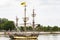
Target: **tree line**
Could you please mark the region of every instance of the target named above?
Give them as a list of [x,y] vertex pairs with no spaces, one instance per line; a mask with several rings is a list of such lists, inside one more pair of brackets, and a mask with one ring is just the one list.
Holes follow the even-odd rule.
[[[28,31],[36,31],[43,32],[51,32],[60,31],[60,27],[56,26],[50,27],[52,26],[45,26],[38,24],[34,29],[34,30],[33,29],[33,27],[31,26],[26,27],[27,32]],[[19,31],[24,31],[24,27],[22,26],[18,28],[21,30]]]
[[[27,31],[38,31],[41,32],[42,31],[47,32],[60,31],[60,27],[56,26],[51,27],[53,26],[45,26],[38,24],[34,29],[34,30],[33,29],[33,27],[31,26],[27,26],[26,29]],[[16,31],[18,29],[16,29],[14,21],[9,20],[5,18],[0,18],[0,31],[4,30],[7,31],[12,31],[12,30]],[[25,27],[21,26],[17,28],[21,31],[24,31]]]

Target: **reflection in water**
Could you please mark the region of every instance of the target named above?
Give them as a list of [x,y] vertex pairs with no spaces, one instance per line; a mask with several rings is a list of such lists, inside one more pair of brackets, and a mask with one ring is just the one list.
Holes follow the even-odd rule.
[[58,34],[52,34],[48,35],[39,35],[38,40],[60,40],[60,35]]
[[57,40],[58,39],[56,34],[54,35],[52,35],[52,40]]
[[[39,35],[38,40],[60,40],[60,34],[50,34],[48,35]],[[0,37],[0,40],[11,40],[8,38],[4,37]],[[13,39],[16,40],[21,40],[19,39]],[[24,40],[26,39],[21,39]],[[30,40],[31,40],[31,39],[27,39]],[[32,40],[33,40],[34,39],[32,39]]]
[[11,39],[7,37],[2,36],[1,35],[0,40],[11,40]]
[[37,40],[35,39],[12,39],[15,40]]
[[47,35],[39,35],[38,40],[49,40],[49,36]]

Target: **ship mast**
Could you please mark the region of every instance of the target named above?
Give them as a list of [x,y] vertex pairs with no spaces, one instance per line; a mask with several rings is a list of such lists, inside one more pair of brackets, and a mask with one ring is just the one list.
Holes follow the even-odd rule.
[[18,25],[18,17],[16,15],[16,26],[17,32],[19,32]]
[[36,14],[34,12],[35,10],[33,8],[33,12],[32,16],[33,20],[32,19],[33,23],[32,21],[33,31],[36,29],[34,29],[35,25],[35,18]]
[[26,31],[26,4],[24,7],[24,21],[25,33]]
[[24,24],[24,29],[26,33],[26,2],[22,2],[21,4],[24,8],[24,20],[23,18]]

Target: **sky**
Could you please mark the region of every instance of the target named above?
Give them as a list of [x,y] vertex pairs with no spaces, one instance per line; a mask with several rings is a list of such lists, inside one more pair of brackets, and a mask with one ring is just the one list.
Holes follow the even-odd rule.
[[30,19],[26,21],[28,22],[26,23],[32,23],[32,10],[35,9],[35,14],[36,14],[35,18],[35,22],[36,24],[40,24],[46,26],[50,25],[51,26],[56,26],[54,25],[59,26],[60,26],[60,0],[0,0],[0,18],[8,18],[6,19],[13,20],[15,23],[16,19],[15,21],[16,17],[16,15],[19,19],[19,25],[22,24],[23,24],[24,12],[24,7],[20,5],[22,1],[23,3],[25,1],[27,5],[26,9],[27,9],[26,13],[28,18]]

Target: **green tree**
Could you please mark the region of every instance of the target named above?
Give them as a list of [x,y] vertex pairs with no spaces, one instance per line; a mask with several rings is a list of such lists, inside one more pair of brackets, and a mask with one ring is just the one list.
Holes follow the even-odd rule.
[[8,21],[4,23],[4,30],[8,31],[9,29],[10,31],[15,29],[15,26],[13,21]]
[[51,31],[52,27],[51,26],[47,26],[47,31]]
[[32,31],[33,29],[30,25],[28,28],[29,31]]
[[58,31],[60,31],[60,27],[58,27]]
[[39,24],[38,24],[35,29],[37,31],[43,31],[43,26]]
[[21,25],[19,29],[21,30],[19,31],[24,31],[24,27],[22,26]]
[[4,23],[8,21],[8,19],[4,18],[0,19],[2,20],[2,23]]
[[47,27],[45,25],[43,28],[44,33],[46,30],[47,32]]
[[0,30],[4,30],[4,23],[8,21],[8,19],[4,18],[0,18]]
[[52,31],[58,31],[58,26],[54,26],[52,29]]

